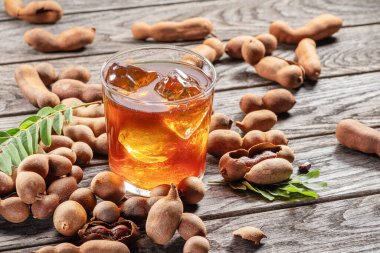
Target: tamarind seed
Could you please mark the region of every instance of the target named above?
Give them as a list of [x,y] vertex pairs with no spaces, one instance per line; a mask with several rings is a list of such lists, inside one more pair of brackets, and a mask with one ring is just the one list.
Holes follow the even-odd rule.
[[300,163],[298,167],[299,169],[299,173],[304,174],[308,173],[311,167],[311,163],[309,162],[305,162],[301,164]]

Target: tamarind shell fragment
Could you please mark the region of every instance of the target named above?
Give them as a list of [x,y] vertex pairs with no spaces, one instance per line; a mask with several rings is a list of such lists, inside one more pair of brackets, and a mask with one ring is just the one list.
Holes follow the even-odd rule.
[[116,222],[112,223],[108,223],[101,221],[95,220],[97,221],[91,221],[85,224],[78,232],[79,237],[82,241],[97,240],[105,240],[118,241],[128,245],[133,244],[138,240],[140,236],[140,232],[138,227],[133,221],[124,219],[125,218],[119,218]]
[[292,173],[292,164],[288,161],[282,158],[279,158],[277,154],[281,151],[282,147],[268,142],[261,143],[252,147],[248,150],[240,149],[227,153],[220,159],[219,166],[220,172],[225,181],[235,181],[243,178],[252,183],[261,184],[274,184],[288,179]]

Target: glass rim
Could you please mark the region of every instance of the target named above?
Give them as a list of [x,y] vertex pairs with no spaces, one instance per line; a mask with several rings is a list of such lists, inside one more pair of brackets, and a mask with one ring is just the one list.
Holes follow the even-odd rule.
[[[209,96],[215,86],[217,77],[215,68],[209,60],[203,56],[189,49],[177,46],[171,45],[172,46],[164,45],[158,46],[147,46],[139,47],[132,49],[127,49],[119,51],[115,53],[103,63],[100,74],[102,85],[106,90],[123,97],[131,101],[136,103],[140,103],[152,105],[176,105],[185,104],[189,102]],[[152,101],[140,99],[132,98],[125,94],[119,92],[111,88],[109,84],[105,80],[104,72],[109,64],[116,61],[116,59],[125,54],[137,51],[146,50],[150,50],[148,49],[177,51],[197,56],[199,58],[210,67],[211,73],[211,82],[209,86],[205,89],[203,93],[198,94],[192,97],[178,100],[174,101]],[[197,67],[199,69],[204,72],[201,68]]]

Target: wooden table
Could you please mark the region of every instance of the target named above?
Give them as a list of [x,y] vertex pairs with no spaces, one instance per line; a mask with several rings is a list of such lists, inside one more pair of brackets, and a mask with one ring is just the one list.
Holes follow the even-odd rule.
[[[284,131],[290,139],[289,145],[297,151],[295,165],[302,161],[310,161],[315,169],[321,170],[321,180],[329,182],[329,187],[320,192],[320,198],[314,201],[298,202],[266,202],[252,195],[234,191],[224,186],[207,185],[207,196],[193,211],[206,222],[212,252],[380,252],[380,158],[350,150],[338,144],[334,135],[336,123],[342,118],[354,118],[380,130],[380,2],[375,0],[357,1],[353,0],[335,1],[240,0],[228,1],[165,0],[151,1],[147,0],[81,1],[60,0],[66,14],[57,24],[44,27],[56,33],[74,26],[94,26],[97,30],[96,42],[80,52],[42,54],[28,47],[23,41],[23,32],[38,26],[9,18],[4,11],[0,11],[0,37],[1,43],[0,66],[0,130],[14,127],[29,114],[35,113],[36,109],[23,98],[14,80],[14,71],[22,63],[34,63],[47,60],[59,69],[71,64],[83,64],[91,69],[93,83],[98,82],[101,64],[113,53],[120,50],[159,43],[134,41],[131,36],[130,27],[135,20],[143,20],[151,23],[162,20],[180,20],[194,16],[201,16],[211,19],[215,26],[215,34],[225,41],[237,35],[267,32],[270,21],[280,19],[296,26],[321,13],[330,12],[344,18],[344,26],[334,37],[320,43],[318,49],[323,65],[321,79],[316,83],[306,82],[300,89],[291,91],[296,95],[297,103],[288,116],[283,114],[275,128]],[[219,76],[215,96],[215,110],[226,114],[235,120],[240,120],[243,116],[239,109],[238,102],[241,96],[249,92],[260,94],[279,85],[258,77],[250,66],[238,61],[233,61],[225,56],[215,65]],[[52,220],[40,221],[31,219],[21,224],[11,224],[0,218],[0,251],[13,252],[28,252],[42,245],[53,244],[70,240],[59,235],[52,226]],[[251,243],[232,236],[232,231],[244,225],[261,226],[268,236],[263,245],[255,248]],[[139,243],[141,247],[138,252],[181,252],[184,241],[177,236],[165,247],[155,246],[144,237]],[[85,188],[95,174],[108,168],[107,159],[98,157],[85,170],[85,178],[80,185]],[[220,179],[216,159],[210,156],[207,161],[207,169],[204,181]],[[273,54],[293,60],[294,46],[281,45]],[[189,48],[198,42],[175,43]]]

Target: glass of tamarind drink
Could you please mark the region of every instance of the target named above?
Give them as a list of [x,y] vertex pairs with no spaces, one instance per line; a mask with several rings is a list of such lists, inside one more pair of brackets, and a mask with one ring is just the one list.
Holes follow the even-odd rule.
[[103,66],[101,70],[109,147],[109,163],[111,170],[125,179],[126,191],[143,196],[149,196],[150,190],[161,184],[178,183],[184,178],[190,176],[202,177],[205,171],[207,144],[216,76],[215,68],[208,60],[194,52],[183,48],[172,46],[161,46],[140,48],[119,52],[112,56]]

